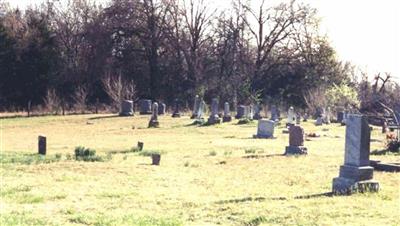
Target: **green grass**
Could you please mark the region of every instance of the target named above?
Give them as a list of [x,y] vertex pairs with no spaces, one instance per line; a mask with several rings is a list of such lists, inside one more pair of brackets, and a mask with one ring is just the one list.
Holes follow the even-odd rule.
[[[52,116],[6,119],[1,119],[0,170],[1,181],[0,192],[0,225],[222,225],[400,225],[399,212],[399,173],[374,172],[374,178],[381,184],[381,192],[374,194],[359,194],[341,197],[322,195],[331,191],[332,179],[338,176],[340,166],[344,159],[344,127],[334,124],[316,127],[310,122],[303,125],[306,133],[315,132],[322,136],[305,142],[309,154],[305,156],[287,157],[281,155],[289,143],[288,134],[282,134],[284,120],[275,130],[275,139],[252,139],[252,135],[256,133],[257,121],[238,126],[238,120],[213,126],[189,126],[193,121],[187,116],[178,118],[159,116],[160,128],[147,129],[148,116],[100,118],[107,115],[75,115],[71,116]],[[112,156],[107,161],[97,162],[75,161],[74,149],[78,146],[89,147],[96,150],[96,156]],[[377,127],[372,133],[371,150],[384,150],[384,138]],[[37,137],[40,133],[47,136],[47,157],[37,155]],[[381,160],[385,162],[400,162],[400,154],[371,155],[371,159]],[[160,166],[150,165],[152,149],[164,154]],[[144,142],[144,151],[139,151],[134,148],[139,140]]]

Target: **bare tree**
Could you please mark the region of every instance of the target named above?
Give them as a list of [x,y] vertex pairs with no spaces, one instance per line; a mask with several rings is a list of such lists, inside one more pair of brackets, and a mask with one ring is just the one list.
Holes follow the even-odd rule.
[[73,99],[75,103],[74,106],[75,110],[77,110],[81,112],[82,114],[85,112],[87,99],[88,95],[88,90],[86,86],[82,85],[76,88],[73,97]]
[[117,76],[114,76],[110,74],[106,75],[102,80],[102,83],[105,91],[113,102],[113,107],[117,110],[121,103],[124,99],[135,101],[137,100],[136,93],[136,87],[133,81],[125,80],[122,77],[120,72]]
[[55,89],[49,89],[48,88],[46,97],[44,99],[44,104],[45,108],[53,114],[58,114],[58,112],[60,108],[61,101],[59,97],[57,95]]

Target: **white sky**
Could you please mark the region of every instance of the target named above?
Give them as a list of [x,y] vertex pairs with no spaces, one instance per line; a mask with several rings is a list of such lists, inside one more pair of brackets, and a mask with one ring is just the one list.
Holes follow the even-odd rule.
[[[339,59],[349,61],[372,74],[379,72],[390,72],[400,83],[400,1],[396,0],[298,0],[307,3],[319,10],[318,15],[322,18],[321,27],[321,31],[328,34],[331,42],[337,52]],[[27,5],[34,4],[43,2],[43,0],[4,0],[9,2],[13,6],[18,6],[24,9]],[[209,1],[217,7],[229,7],[231,0],[211,0]],[[265,2],[281,2],[278,0],[268,0]],[[108,0],[94,0],[98,2],[105,2]],[[253,3],[261,0],[252,0]]]

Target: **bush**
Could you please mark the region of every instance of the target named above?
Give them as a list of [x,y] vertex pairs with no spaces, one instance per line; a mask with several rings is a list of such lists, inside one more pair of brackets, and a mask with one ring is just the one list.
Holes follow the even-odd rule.
[[387,151],[391,152],[395,152],[399,153],[400,151],[400,140],[394,139],[389,139],[388,141],[387,139],[386,147]]
[[88,161],[92,162],[97,161],[103,161],[103,158],[99,156],[96,155],[96,150],[88,148],[82,147],[84,146],[80,146],[75,148],[75,159],[79,161]]
[[248,124],[252,122],[252,120],[248,118],[242,118],[244,119],[240,119],[238,122],[239,125],[244,124]]
[[155,154],[157,154],[161,155],[163,153],[159,151],[146,151],[148,150],[139,152],[139,155],[142,156],[151,156]]

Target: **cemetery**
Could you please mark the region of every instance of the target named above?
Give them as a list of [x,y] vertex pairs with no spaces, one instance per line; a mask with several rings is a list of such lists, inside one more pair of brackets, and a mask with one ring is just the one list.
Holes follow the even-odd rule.
[[0,0],[0,226],[62,226],[206,226],[325,225],[400,225],[400,82],[398,36],[400,29],[396,1],[383,1],[248,0]]

